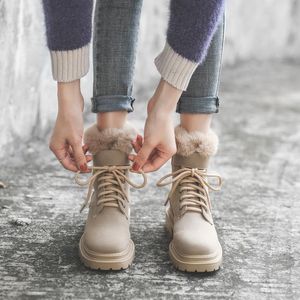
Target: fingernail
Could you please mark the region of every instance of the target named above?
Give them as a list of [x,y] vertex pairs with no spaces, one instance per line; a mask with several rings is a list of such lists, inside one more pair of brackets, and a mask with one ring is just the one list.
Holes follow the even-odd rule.
[[87,169],[87,164],[84,164],[80,165],[80,171],[84,172],[87,171],[88,167]]
[[140,168],[139,164],[136,163],[136,162],[132,165],[132,169],[135,171],[138,171]]

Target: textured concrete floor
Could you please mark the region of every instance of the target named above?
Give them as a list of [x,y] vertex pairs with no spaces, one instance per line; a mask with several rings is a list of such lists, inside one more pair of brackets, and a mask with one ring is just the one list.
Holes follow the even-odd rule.
[[[176,271],[169,261],[167,253],[168,238],[163,227],[164,219],[164,200],[167,189],[157,190],[154,184],[158,178],[170,170],[168,165],[150,176],[149,185],[145,190],[132,193],[132,211],[131,230],[136,246],[136,257],[133,265],[129,270],[120,272],[101,272],[88,270],[80,263],[77,252],[77,244],[83,229],[86,212],[79,215],[79,208],[85,191],[75,185],[71,174],[60,168],[43,142],[35,140],[28,149],[19,148],[18,152],[10,151],[7,161],[1,160],[0,178],[8,187],[0,189],[1,227],[0,264],[0,298],[35,299],[214,299],[300,299],[299,283],[300,273],[299,265],[300,182],[299,178],[300,162],[300,96],[299,63],[276,63],[265,65],[253,66],[246,64],[237,68],[224,70],[223,75],[221,113],[216,116],[214,126],[220,136],[220,150],[211,167],[222,174],[225,182],[222,191],[213,195],[214,216],[224,251],[224,267],[216,274],[189,274]],[[144,104],[140,102],[137,106],[135,117],[137,126],[141,128]]]

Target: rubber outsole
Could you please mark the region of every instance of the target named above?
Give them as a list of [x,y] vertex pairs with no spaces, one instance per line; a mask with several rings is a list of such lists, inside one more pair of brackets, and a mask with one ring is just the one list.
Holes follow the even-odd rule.
[[81,260],[85,266],[91,269],[96,270],[107,270],[105,271],[114,270],[112,271],[124,270],[131,266],[134,258],[135,253],[135,249],[134,244],[132,240],[129,241],[129,244],[127,249],[120,253],[113,253],[109,254],[95,253],[94,251],[92,255],[87,251],[85,244],[82,236],[79,243],[79,255]]
[[212,272],[217,271],[220,267],[222,263],[222,252],[220,253],[215,257],[208,259],[206,259],[200,256],[194,256],[192,257],[188,256],[184,256],[177,253],[176,250],[171,242],[169,246],[169,255],[172,262],[175,266],[178,269],[182,271],[189,272]]
[[[212,257],[203,256],[199,255],[200,256],[186,256],[178,253],[171,240],[169,247],[169,255],[172,262],[176,269],[186,272],[197,272],[201,273],[210,272],[214,272],[220,269],[222,262],[222,249],[220,248],[215,255],[210,256]],[[165,226],[172,240],[173,232],[173,223],[169,215],[166,213],[166,221]]]

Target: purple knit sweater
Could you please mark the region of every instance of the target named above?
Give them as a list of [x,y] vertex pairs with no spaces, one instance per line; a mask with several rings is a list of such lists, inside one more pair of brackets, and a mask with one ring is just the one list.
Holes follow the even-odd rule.
[[[191,76],[196,68],[204,59],[211,41],[213,35],[224,10],[224,4],[225,0],[171,0],[170,7],[170,16],[166,43],[165,47],[155,60],[156,66],[162,77],[174,86],[182,90],[186,89]],[[71,81],[80,78],[86,74],[88,70],[88,52],[91,36],[93,0],[43,0],[47,38],[47,43],[51,53],[54,79],[61,81]]]

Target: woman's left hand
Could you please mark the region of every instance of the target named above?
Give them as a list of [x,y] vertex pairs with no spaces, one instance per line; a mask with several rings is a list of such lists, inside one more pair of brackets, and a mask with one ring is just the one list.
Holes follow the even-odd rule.
[[145,172],[151,172],[157,170],[169,160],[176,152],[176,146],[173,119],[173,115],[178,100],[182,92],[169,84],[165,81],[161,80],[154,95],[148,103],[148,116],[146,120],[144,131],[144,142],[141,136],[137,136],[137,140],[133,141],[133,146],[137,155],[129,155],[129,159],[134,162],[132,169],[136,171],[141,169]]
[[137,140],[133,142],[134,148],[138,155],[130,155],[129,158],[130,160],[134,161],[133,170],[137,171],[141,169],[145,172],[150,172],[154,171],[158,169],[168,161],[176,152],[176,147],[173,122],[172,118],[172,114],[165,114],[153,110],[148,116],[145,124],[144,135],[144,142],[141,136],[138,136]]

